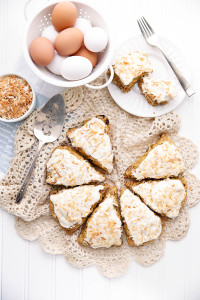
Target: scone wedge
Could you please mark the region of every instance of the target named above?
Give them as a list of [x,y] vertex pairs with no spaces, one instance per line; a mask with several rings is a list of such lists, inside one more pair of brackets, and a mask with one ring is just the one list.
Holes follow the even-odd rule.
[[60,189],[51,191],[49,197],[49,205],[51,214],[58,223],[68,234],[72,234],[76,230],[85,222],[86,218],[90,215],[97,205],[101,202],[107,191],[110,186],[106,184],[104,185],[82,185],[82,186],[65,189]]
[[126,178],[131,178],[136,180],[151,179],[164,179],[170,177],[176,177],[183,174],[185,169],[185,165],[180,151],[176,146],[169,136],[164,133],[155,143],[151,145],[145,154],[140,157],[137,161],[127,168],[125,175]]
[[180,212],[186,201],[187,193],[187,185],[186,181],[184,177],[180,177],[178,178],[169,178],[162,180],[144,180],[139,182],[137,181],[127,181],[126,186],[134,193],[150,208],[157,213],[165,217],[170,218],[174,218],[178,216]]
[[[147,74],[152,72],[153,71],[150,63],[148,59],[147,55],[144,54],[138,51],[134,51],[125,56],[120,57],[115,63],[113,66],[114,71],[114,75],[113,82],[116,85],[125,93],[129,92],[131,89],[140,78]],[[109,69],[107,73],[109,77],[110,75],[110,71]]]
[[71,143],[73,147],[81,153],[85,157],[90,160],[94,164],[103,169],[107,173],[111,173],[113,168],[113,155],[112,146],[110,138],[110,126],[109,119],[104,115],[97,115],[85,121],[83,125],[77,128],[72,128],[67,132],[67,136]]
[[96,208],[87,221],[83,227],[77,241],[82,245],[94,248],[109,248],[112,246],[120,246],[122,243],[122,225],[120,213],[118,204],[117,195],[117,189],[115,186],[111,186],[107,192],[103,200]]
[[140,246],[146,244],[155,240],[159,237],[162,231],[162,222],[159,216],[158,216],[152,211],[141,201],[139,197],[134,194],[128,189],[121,189],[120,201],[121,213],[123,221],[125,232],[127,239],[129,245],[134,246]]
[[93,167],[85,158],[73,149],[67,145],[56,147],[53,151],[51,156],[47,164],[47,177],[46,182],[52,185],[62,185],[68,187],[76,186],[84,184],[95,183],[101,182],[105,180],[105,176],[100,172]]
[[175,84],[169,81],[166,81],[149,77],[143,77],[145,78],[140,78],[138,82],[138,85],[143,95],[144,95],[150,105],[154,106],[161,105],[166,105],[169,101],[174,99],[176,97],[177,93],[177,89]]

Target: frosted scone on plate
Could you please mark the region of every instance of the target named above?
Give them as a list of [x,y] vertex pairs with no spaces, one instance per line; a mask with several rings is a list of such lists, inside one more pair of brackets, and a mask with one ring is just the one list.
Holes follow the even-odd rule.
[[78,153],[69,146],[65,145],[66,146],[60,146],[54,149],[50,158],[47,164],[47,177],[46,182],[53,185],[63,185],[67,187],[70,187],[84,184],[101,182],[105,180],[105,176],[100,172],[95,169],[91,164]]
[[150,180],[139,182],[126,182],[126,186],[132,190],[135,194],[139,196],[144,203],[154,211],[166,217],[170,218],[174,218],[178,216],[181,209],[185,203],[186,200],[187,188],[186,180],[182,177],[175,179],[176,178],[161,180]]
[[125,177],[132,178],[136,180],[148,179],[156,179],[172,177],[176,177],[182,174],[185,169],[185,165],[181,153],[169,136],[164,133],[157,141],[157,142],[150,146],[147,152],[143,155],[134,163],[127,169],[125,173]]
[[71,234],[83,224],[88,216],[92,212],[99,202],[101,202],[103,197],[105,194],[109,186],[107,185],[85,185],[77,187],[67,189],[63,189],[58,191],[50,191],[49,201],[50,209],[52,215],[60,225],[61,227],[65,229],[68,234]]
[[160,218],[153,212],[141,201],[139,197],[133,194],[130,190],[126,189],[122,189],[120,199],[121,210],[121,214],[123,219],[125,231],[127,239],[129,245],[135,246],[139,246],[157,239],[160,235],[162,231],[162,223]]
[[88,246],[94,248],[109,248],[112,246],[120,246],[122,243],[122,226],[120,213],[118,205],[117,194],[117,187],[112,186],[107,192],[103,200],[88,219],[86,223],[82,229],[78,239],[78,241],[81,245]]
[[[152,72],[153,71],[151,65],[151,64],[148,59],[147,55],[144,54],[137,51],[130,53],[126,56],[124,56],[118,59],[114,65],[113,64],[114,74],[113,83],[117,85],[124,93],[129,92],[131,89],[139,79],[140,78],[145,75]],[[108,69],[108,75],[110,75],[110,71]]]
[[158,79],[147,77],[139,78],[138,85],[142,93],[145,97],[147,99],[148,103],[152,105],[152,106],[163,105],[167,104],[168,102],[176,97],[177,93],[177,88],[175,84],[174,83],[165,81]]
[[75,148],[88,159],[108,173],[111,173],[113,168],[113,154],[112,147],[110,139],[110,126],[109,121],[107,117],[103,115],[98,115],[90,119],[85,121],[83,126],[78,128],[74,128],[70,129],[67,133],[67,137],[68,137],[73,147]]

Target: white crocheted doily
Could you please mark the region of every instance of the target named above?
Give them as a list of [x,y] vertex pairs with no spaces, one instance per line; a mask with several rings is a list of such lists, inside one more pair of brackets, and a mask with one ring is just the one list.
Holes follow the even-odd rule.
[[[30,116],[18,129],[15,139],[15,152],[8,171],[0,183],[0,206],[16,216],[16,229],[18,234],[25,239],[32,241],[38,239],[42,247],[47,253],[64,255],[69,262],[75,266],[81,268],[94,264],[98,267],[102,274],[108,277],[114,277],[123,274],[129,265],[129,260],[132,258],[142,265],[152,265],[164,255],[165,244],[168,239],[175,240],[181,239],[187,232],[189,225],[188,208],[198,203],[200,196],[200,181],[187,171],[193,167],[197,160],[198,154],[196,147],[190,140],[177,135],[180,124],[179,117],[174,113],[154,118],[141,118],[130,115],[119,108],[112,99],[107,89],[99,90],[90,90],[84,87],[78,87],[71,89],[67,89],[63,95],[65,100],[66,108],[66,121],[61,135],[58,140],[53,143],[44,146],[37,161],[33,175],[25,196],[21,204],[15,204],[15,199],[26,168],[29,163],[37,141],[33,134],[33,126],[37,111]],[[66,140],[66,131],[70,128],[81,124],[84,120],[98,114],[104,114],[109,118],[111,126],[111,136],[115,157],[113,173],[107,176],[107,182],[114,184],[119,188],[124,186],[124,172],[129,165],[145,152],[149,145],[155,141],[161,133],[168,133],[182,152],[187,168],[184,175],[187,181],[188,187],[187,202],[177,219],[167,221],[162,234],[158,240],[147,245],[138,247],[129,247],[124,236],[122,246],[96,250],[80,246],[77,242],[79,230],[70,236],[66,235],[65,231],[61,229],[55,220],[50,216],[47,197],[51,188],[45,183],[46,163],[53,149]],[[101,77],[96,83],[101,83]]]

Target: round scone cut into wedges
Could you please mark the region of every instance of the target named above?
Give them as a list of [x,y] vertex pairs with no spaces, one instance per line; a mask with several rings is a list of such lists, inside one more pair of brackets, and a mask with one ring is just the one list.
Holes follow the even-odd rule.
[[171,100],[175,98],[177,94],[177,88],[175,84],[171,82],[153,78],[149,77],[144,77],[139,79],[138,84],[139,87],[143,95],[144,95],[150,105],[154,106],[161,105],[165,105]]
[[111,142],[110,137],[110,126],[109,121],[107,117],[103,115],[98,115],[90,119],[85,121],[83,126],[77,128],[73,128],[68,131],[67,135],[73,147],[75,148],[88,159],[108,173],[111,173],[113,168],[113,154]]
[[47,164],[47,177],[46,182],[53,185],[63,185],[67,187],[70,187],[84,184],[101,182],[105,180],[105,176],[100,172],[95,169],[91,164],[78,153],[69,146],[65,145],[66,146],[60,146],[54,149],[50,158]]
[[180,178],[170,178],[162,180],[150,180],[138,182],[134,182],[132,181],[126,182],[126,186],[132,190],[135,194],[139,196],[144,203],[154,211],[166,217],[170,218],[174,218],[178,216],[181,209],[185,203],[187,194],[187,184],[185,179],[182,177]]
[[117,189],[114,185],[107,191],[103,200],[88,219],[81,231],[80,236],[79,234],[78,242],[82,245],[94,248],[109,248],[112,246],[120,246],[122,243],[122,225],[120,213],[118,204],[117,195]]
[[84,223],[86,219],[92,212],[95,208],[99,202],[101,202],[105,194],[109,187],[107,184],[105,185],[84,185],[77,187],[59,190],[60,191],[51,191],[49,197],[49,201],[50,209],[51,213],[61,227],[65,229],[68,234],[72,233],[77,229]]
[[151,179],[162,179],[170,177],[176,177],[182,175],[185,170],[185,165],[180,151],[173,142],[168,135],[164,134],[157,140],[157,142],[151,145],[146,153],[140,157],[136,162],[129,166],[125,173],[125,178],[132,178],[136,180]]
[[135,246],[139,246],[157,239],[160,235],[162,231],[162,224],[161,219],[142,202],[139,197],[133,194],[130,190],[126,189],[122,189],[120,198],[121,212],[124,224],[124,227],[127,239],[129,245]]

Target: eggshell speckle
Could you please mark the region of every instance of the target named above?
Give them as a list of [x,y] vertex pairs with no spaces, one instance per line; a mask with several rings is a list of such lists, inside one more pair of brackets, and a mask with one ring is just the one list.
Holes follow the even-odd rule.
[[41,35],[42,37],[46,37],[47,38],[54,44],[56,38],[58,34],[58,33],[52,25],[44,29]]
[[93,52],[99,52],[103,50],[104,50],[107,45],[108,41],[108,37],[106,31],[99,27],[93,27],[86,32],[84,36],[84,43],[87,49]]
[[34,62],[38,65],[42,66],[46,66],[53,60],[54,54],[54,47],[52,43],[47,38],[43,37],[36,37],[32,42],[29,49],[30,55]]
[[92,63],[87,59],[83,57],[77,56],[72,56],[65,59],[62,64],[61,67],[60,71],[63,77],[68,80],[78,80],[82,79],[86,77],[91,73],[92,69]]
[[90,60],[94,68],[97,63],[97,53],[89,51],[83,44],[82,47],[73,55],[75,56],[79,56],[84,57]]
[[75,23],[73,27],[77,28],[82,31],[83,35],[84,34],[91,28],[92,28],[92,26],[89,20],[88,20],[84,18],[77,18]]
[[59,33],[55,41],[55,47],[57,51],[60,55],[66,56],[71,55],[78,51],[80,48],[83,42],[83,34],[79,29],[75,28],[68,28]]
[[57,31],[61,31],[74,25],[75,22],[77,17],[77,9],[75,5],[71,2],[67,1],[62,1],[55,6],[52,12],[52,23],[54,27]]
[[61,75],[60,69],[62,64],[66,57],[62,56],[60,56],[55,50],[55,54],[53,59],[49,65],[47,65],[47,69],[53,73],[57,75]]

